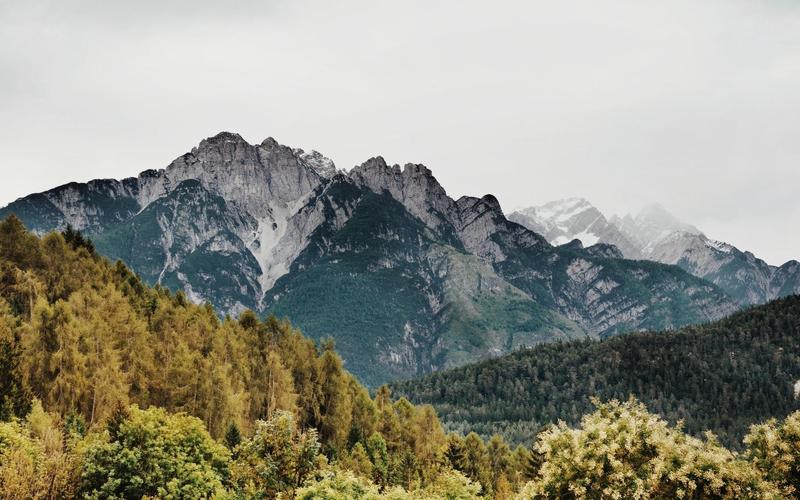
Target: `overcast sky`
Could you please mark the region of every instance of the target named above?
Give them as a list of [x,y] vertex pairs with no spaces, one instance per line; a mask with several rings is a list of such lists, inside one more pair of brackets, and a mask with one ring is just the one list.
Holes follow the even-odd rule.
[[658,202],[712,236],[750,250],[774,264],[800,257],[800,3],[793,0],[433,2],[363,0],[359,2],[83,1],[0,0],[0,204],[73,180],[131,176],[147,168],[162,168],[204,138],[222,130],[238,132],[252,143],[273,135],[280,143],[321,151],[345,169],[379,153],[392,163],[426,163],[452,196],[493,193],[507,210],[570,196],[585,197],[609,214],[636,211],[644,204]]

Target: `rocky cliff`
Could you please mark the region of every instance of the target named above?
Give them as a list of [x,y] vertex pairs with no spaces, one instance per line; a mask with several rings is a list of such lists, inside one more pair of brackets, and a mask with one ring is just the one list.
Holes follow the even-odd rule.
[[[425,165],[389,165],[378,156],[344,173],[320,153],[282,146],[271,138],[253,146],[236,134],[222,133],[208,139],[161,170],[148,170],[133,178],[66,185],[18,200],[0,211],[0,218],[13,212],[38,233],[71,225],[89,235],[103,254],[124,260],[149,282],[184,290],[193,301],[209,301],[223,312],[235,314],[247,308],[288,317],[313,338],[333,337],[349,368],[370,385],[462,364],[553,339],[609,336],[631,330],[668,328],[718,318],[736,310],[736,305],[721,289],[674,266],[623,259],[614,245],[551,245],[544,236],[506,218],[494,196],[451,198]],[[787,280],[800,271],[786,269]]]

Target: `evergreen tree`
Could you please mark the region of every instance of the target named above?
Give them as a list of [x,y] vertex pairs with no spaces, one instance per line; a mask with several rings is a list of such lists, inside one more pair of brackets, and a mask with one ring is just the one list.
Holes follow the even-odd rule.
[[372,480],[382,488],[386,487],[390,482],[389,469],[389,453],[384,439],[381,434],[376,432],[371,435],[367,440],[366,449],[369,459],[372,464]]
[[242,439],[241,433],[238,426],[233,422],[231,422],[227,429],[224,437],[224,441],[227,447],[231,450],[233,450],[241,443]]
[[476,433],[472,432],[465,437],[462,449],[463,457],[460,465],[458,469],[466,475],[471,480],[481,484],[486,492],[492,492],[492,484],[490,459],[483,441]]
[[315,430],[303,431],[299,430],[291,413],[277,410],[268,421],[258,421],[254,436],[239,445],[237,458],[233,466],[232,479],[247,496],[274,498],[280,493],[287,492],[291,499],[294,492],[319,466],[318,454],[320,447]]
[[16,330],[16,323],[10,312],[10,308],[4,300],[0,298],[0,421],[8,420],[14,417],[23,417],[27,412],[30,405],[30,397],[23,384],[21,369],[21,360],[22,350]]

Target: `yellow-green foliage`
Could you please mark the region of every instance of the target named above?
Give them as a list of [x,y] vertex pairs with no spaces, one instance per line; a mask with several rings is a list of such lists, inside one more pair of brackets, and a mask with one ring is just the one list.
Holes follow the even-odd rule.
[[80,444],[70,436],[64,436],[58,425],[57,417],[46,413],[38,400],[33,403],[31,412],[25,420],[20,421],[0,422],[0,499],[33,499],[68,498],[73,495],[78,484]]
[[480,486],[473,483],[460,473],[451,470],[445,471],[438,475],[436,481],[424,488],[408,492],[399,486],[382,490],[377,485],[362,477],[358,477],[348,470],[332,469],[323,473],[319,479],[310,482],[297,492],[297,498],[303,500],[455,500],[472,500],[481,498],[480,493]]
[[485,443],[478,435],[445,435],[434,408],[393,399],[387,386],[378,389],[374,398],[346,371],[331,342],[313,343],[287,322],[272,317],[263,321],[247,310],[236,319],[220,318],[210,306],[191,304],[183,293],[148,287],[121,263],[111,264],[95,254],[91,243],[75,235],[50,234],[40,239],[28,233],[14,217],[0,223],[0,421],[0,498],[138,498],[145,496],[184,498],[227,496],[242,498],[309,498],[420,499],[529,498],[774,498],[798,491],[800,415],[754,427],[746,442],[751,449],[739,457],[717,444],[712,437],[700,441],[669,425],[636,402],[600,404],[575,430],[562,424],[540,434],[535,447],[511,450],[499,435]]
[[225,493],[223,484],[229,476],[229,452],[225,447],[211,438],[201,420],[182,414],[171,414],[162,409],[154,408],[142,410],[133,405],[126,416],[113,431],[108,441],[96,443],[88,447],[83,458],[81,492],[86,498],[140,498],[147,497],[170,498],[205,498]]
[[643,405],[635,401],[598,404],[595,412],[584,417],[578,430],[562,424],[540,434],[536,445],[544,460],[537,478],[526,486],[519,498],[778,498],[778,492],[753,464],[742,459],[717,444],[710,434],[705,441],[694,438],[668,425],[664,420],[648,412]]
[[378,487],[365,478],[358,477],[349,471],[337,471],[326,472],[321,479],[314,481],[297,491],[296,499],[305,500],[377,500],[387,498],[380,494]]
[[[334,455],[348,446],[352,430],[363,431],[363,439],[375,430],[375,407],[369,395],[344,368],[331,343],[321,349],[286,322],[271,318],[262,322],[249,310],[238,319],[220,319],[209,305],[192,305],[181,292],[174,294],[161,287],[150,288],[120,263],[113,265],[91,253],[86,246],[73,246],[61,234],[53,233],[39,239],[29,234],[14,216],[0,223],[0,368],[6,372],[0,385],[0,414],[24,411],[16,401],[4,402],[24,389],[42,400],[44,407],[60,414],[79,412],[90,428],[103,425],[117,405],[159,406],[173,412],[184,412],[202,419],[214,437],[221,437],[233,422],[246,433],[251,433],[256,420],[267,418],[277,409],[295,412],[300,426],[318,428],[327,452]],[[21,388],[5,388],[5,381],[19,381]]]
[[758,468],[765,472],[767,477],[781,486],[787,496],[797,496],[800,491],[800,412],[795,412],[779,423],[773,419],[763,424],[753,426],[745,440],[749,450],[749,456]]
[[255,435],[237,446],[234,451],[236,458],[233,465],[232,481],[247,497],[256,497],[262,495],[273,497],[282,492],[286,492],[290,495],[313,473],[320,468],[321,461],[319,455],[320,446],[315,429],[303,431],[297,428],[293,415],[288,412],[278,411],[267,421],[257,421]]
[[[331,342],[315,344],[285,322],[272,317],[263,321],[247,310],[238,319],[220,318],[210,306],[192,304],[181,291],[175,294],[161,287],[148,287],[121,263],[112,264],[96,255],[86,239],[52,233],[40,239],[28,233],[13,216],[0,224],[0,416],[24,415],[31,395],[41,399],[44,408],[61,416],[76,415],[94,437],[126,420],[115,413],[131,404],[200,418],[214,439],[221,439],[231,427],[240,431],[242,458],[255,456],[253,439],[268,440],[262,429],[280,412],[290,412],[296,428],[318,433],[320,449],[332,464],[358,455],[362,473],[371,475],[382,488],[399,485],[416,490],[434,481],[443,464],[444,434],[435,412],[429,407],[418,408],[404,400],[393,402],[385,387],[375,400],[345,369]],[[242,484],[264,492],[296,487],[303,477],[274,487],[234,467]],[[87,472],[83,481],[101,481]],[[95,459],[103,447],[94,447]],[[363,453],[352,454],[357,444]]]

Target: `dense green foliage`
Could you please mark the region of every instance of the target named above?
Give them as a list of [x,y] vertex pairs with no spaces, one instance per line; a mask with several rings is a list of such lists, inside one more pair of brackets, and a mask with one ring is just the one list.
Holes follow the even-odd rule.
[[500,358],[394,385],[396,391],[415,402],[433,404],[449,428],[464,432],[475,430],[485,436],[500,432],[513,442],[529,442],[543,426],[562,420],[573,425],[592,407],[590,397],[595,396],[602,400],[625,399],[631,394],[671,422],[683,421],[686,430],[695,436],[708,429],[716,433],[724,444],[738,448],[749,426],[772,417],[782,417],[799,408],[800,404],[794,393],[794,384],[800,377],[800,297],[794,296],[738,313],[718,322],[685,328],[676,332],[635,333],[598,342],[586,341],[543,345]]
[[82,474],[82,493],[91,498],[191,497],[195,498],[208,497],[224,492],[223,482],[228,478],[229,452],[225,447],[212,439],[201,420],[181,414],[170,414],[162,409],[141,410],[134,406],[114,429],[109,441],[101,441],[89,446],[85,453]]
[[[454,467],[444,456],[446,436],[433,409],[393,400],[385,387],[373,398],[345,369],[331,342],[313,343],[285,322],[271,317],[262,322],[252,311],[221,320],[209,305],[192,305],[182,293],[173,294],[163,287],[150,288],[120,263],[112,264],[95,254],[93,243],[71,230],[38,238],[27,232],[17,218],[0,221],[0,400],[3,419],[12,421],[6,429],[15,459],[1,497],[15,497],[10,492],[33,473],[52,476],[60,496],[118,497],[161,496],[194,497],[225,491],[268,497],[294,491],[329,465],[350,465],[381,490],[398,487],[412,491],[438,484],[440,476],[450,474]],[[29,436],[36,434],[19,419],[29,419],[32,397],[37,401],[31,414],[49,422],[39,442]],[[24,488],[32,497],[53,495]],[[486,493],[493,486],[488,482],[481,485]]]
[[0,499],[112,498],[262,498],[440,500],[491,498],[596,497],[594,488],[601,488],[604,498],[625,495],[634,486],[643,498],[701,497],[738,498],[770,498],[795,494],[800,441],[798,412],[780,423],[774,420],[753,428],[745,455],[735,455],[710,439],[701,441],[671,427],[636,402],[602,404],[574,430],[563,425],[544,431],[533,446],[512,448],[499,436],[445,434],[433,406],[415,406],[405,399],[394,400],[385,385],[372,397],[344,368],[330,341],[315,345],[285,322],[270,318],[263,322],[252,312],[220,320],[211,307],[191,304],[183,294],[146,286],[121,263],[112,264],[95,254],[92,242],[73,232],[35,238],[13,217],[0,223],[0,354],[2,417],[0,421]]

